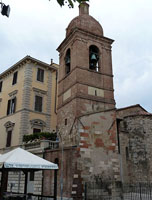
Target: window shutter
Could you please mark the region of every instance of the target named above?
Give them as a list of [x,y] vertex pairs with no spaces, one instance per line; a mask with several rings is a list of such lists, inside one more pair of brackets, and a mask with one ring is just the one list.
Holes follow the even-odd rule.
[[7,134],[7,136],[6,147],[10,147],[11,145],[12,131],[8,131]]
[[7,115],[11,114],[10,113],[10,110],[11,100],[8,100],[7,111]]
[[38,67],[37,76],[37,80],[43,82],[44,80],[44,70],[39,68]]
[[13,100],[12,98],[12,113],[15,113],[16,107],[16,96]]
[[35,111],[43,112],[42,111],[42,97],[40,96],[35,96]]
[[44,70],[41,69],[40,72],[40,79],[42,83],[44,80]]
[[42,96],[41,98],[40,96],[39,103],[40,112],[42,112]]
[[38,101],[37,103],[38,99],[37,101],[37,96],[35,96],[35,111],[38,111]]
[[38,68],[37,75],[37,79],[39,82],[40,78],[40,73]]
[[16,72],[15,72],[13,76],[13,80],[12,85],[16,84],[17,82],[18,71]]

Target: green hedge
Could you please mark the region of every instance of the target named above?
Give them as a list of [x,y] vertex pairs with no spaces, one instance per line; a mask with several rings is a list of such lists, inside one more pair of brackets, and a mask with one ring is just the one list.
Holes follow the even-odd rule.
[[24,135],[23,140],[23,142],[27,142],[36,140],[37,139],[45,139],[49,140],[56,141],[57,135],[57,133],[55,132],[50,132],[52,133],[48,132],[42,132],[38,133],[34,133],[29,135]]

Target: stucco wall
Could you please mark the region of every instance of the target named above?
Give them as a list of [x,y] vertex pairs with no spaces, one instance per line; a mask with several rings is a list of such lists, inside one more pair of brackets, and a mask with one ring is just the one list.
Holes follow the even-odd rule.
[[19,144],[19,132],[20,122],[21,116],[21,112],[19,112],[14,114],[13,114],[10,116],[4,118],[0,120],[0,148],[5,148],[6,146],[7,132],[5,126],[4,126],[6,122],[11,121],[13,123],[14,123],[13,129],[12,132],[12,137],[11,146],[15,146]]
[[[23,137],[25,134],[29,134],[33,133],[33,128],[30,121],[34,119],[39,119],[44,121],[45,126],[40,130],[45,131],[50,131],[56,129],[56,109],[55,111],[57,93],[56,82],[56,71],[50,67],[38,62],[34,62],[29,58],[20,64],[16,65],[9,70],[5,74],[5,72],[0,76],[0,80],[3,81],[2,91],[0,93],[0,133],[1,137],[0,144],[0,149],[6,147],[6,136],[7,138],[6,128],[4,124],[9,121],[15,124],[13,128],[12,139],[11,145],[15,146],[16,145],[22,144]],[[16,102],[16,108],[15,113],[7,115],[7,108],[8,100],[16,96],[17,101]],[[35,95],[42,96],[43,100],[42,112],[36,112],[34,108],[35,106]],[[38,68],[44,69],[44,82],[37,81],[37,72]],[[12,74],[18,70],[17,83],[14,85],[12,85],[13,75]]]

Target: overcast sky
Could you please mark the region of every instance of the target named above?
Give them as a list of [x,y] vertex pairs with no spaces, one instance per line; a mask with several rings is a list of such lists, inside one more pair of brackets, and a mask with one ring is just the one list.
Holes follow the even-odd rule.
[[[151,95],[152,83],[151,79],[152,73],[152,0],[90,0],[90,14],[100,22],[104,30],[104,36],[108,37],[115,40],[112,51],[113,57],[113,63],[114,83],[116,104],[117,108],[138,104],[142,106],[150,112],[152,112],[152,93]],[[1,73],[27,55],[31,56],[45,62],[50,63],[51,58],[53,58],[54,62],[58,63],[58,53],[56,49],[65,37],[65,30],[71,20],[78,15],[78,5],[76,4],[74,9],[70,9],[66,6],[62,8],[57,4],[56,0],[2,0],[7,5],[8,3],[11,7],[10,18],[0,15],[0,73]]]

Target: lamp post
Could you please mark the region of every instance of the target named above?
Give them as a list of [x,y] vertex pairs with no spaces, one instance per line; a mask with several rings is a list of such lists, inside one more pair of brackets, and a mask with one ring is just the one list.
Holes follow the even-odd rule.
[[10,6],[8,4],[7,7],[4,3],[0,2],[1,6],[1,13],[4,17],[5,16],[9,17],[10,13]]

